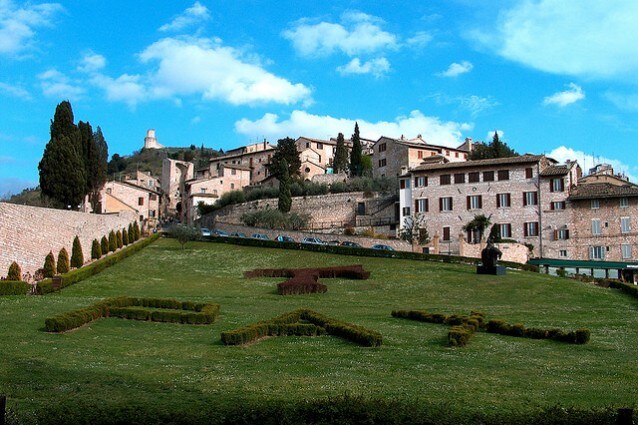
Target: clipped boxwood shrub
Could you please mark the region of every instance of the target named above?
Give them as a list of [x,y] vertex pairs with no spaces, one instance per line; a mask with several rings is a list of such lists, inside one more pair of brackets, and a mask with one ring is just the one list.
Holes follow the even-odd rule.
[[101,246],[97,239],[92,240],[91,257],[92,260],[96,260],[102,257],[102,251]]
[[0,283],[0,296],[7,295],[26,295],[30,291],[31,285],[25,282],[17,280],[16,281],[6,280],[2,280]]
[[21,269],[17,262],[13,261],[10,265],[10,266],[8,270],[7,279],[9,281],[21,281],[22,277],[22,274]]
[[71,267],[76,268],[81,268],[84,263],[84,258],[81,243],[78,236],[76,236],[73,241],[71,259],[70,263]]
[[47,278],[53,277],[57,272],[57,269],[54,255],[51,250],[47,255],[45,259],[44,268],[43,266],[44,273],[44,277]]
[[64,247],[59,251],[57,265],[57,273],[61,274],[66,273],[70,270],[70,263],[68,253]]
[[106,236],[103,236],[101,239],[100,244],[102,255],[107,255],[109,251],[109,245],[108,240]]

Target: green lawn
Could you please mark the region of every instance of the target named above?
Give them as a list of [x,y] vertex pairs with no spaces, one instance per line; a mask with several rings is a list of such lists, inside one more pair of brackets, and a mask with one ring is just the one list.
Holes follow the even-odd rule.
[[[393,400],[417,400],[466,412],[517,412],[558,405],[580,408],[634,407],[638,393],[638,301],[620,292],[579,282],[520,271],[509,271],[506,276],[475,275],[475,267],[440,263],[356,257],[210,243],[190,243],[182,251],[176,241],[163,239],[98,275],[55,294],[36,297],[0,297],[0,394],[8,395],[8,403],[26,423],[53,404],[78,401],[109,405],[162,405],[190,409],[215,403],[221,406],[249,400],[295,400],[323,398],[343,394]],[[43,332],[44,318],[90,305],[103,298],[118,295],[173,298],[221,304],[221,316],[214,325],[201,326],[102,319],[63,335]],[[303,307],[381,332],[385,341],[380,348],[365,348],[331,336],[270,338],[245,347],[222,346],[219,333]],[[591,342],[585,346],[477,333],[466,348],[447,348],[445,326],[391,318],[392,309],[423,309],[434,312],[468,314],[472,310],[484,310],[488,319],[498,318],[532,327],[574,329],[585,327],[591,329]],[[243,271],[261,267],[301,267],[358,264],[372,272],[370,280],[324,279],[328,293],[286,297],[275,294],[278,278],[243,279]]]

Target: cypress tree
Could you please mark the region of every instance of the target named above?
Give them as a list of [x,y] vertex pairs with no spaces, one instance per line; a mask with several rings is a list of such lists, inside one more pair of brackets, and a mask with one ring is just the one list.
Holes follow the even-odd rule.
[[93,212],[99,212],[100,190],[106,181],[107,171],[108,148],[100,128],[94,133],[90,123],[78,122],[78,129],[80,134],[82,151],[86,177],[86,188]]
[[94,239],[92,243],[91,255],[91,259],[96,260],[101,258],[102,254],[101,246],[97,239]]
[[141,236],[140,228],[137,221],[135,221],[133,226],[134,232],[134,240],[139,240]]
[[108,240],[106,236],[101,237],[100,246],[102,254],[103,255],[107,255],[109,251],[109,245]]
[[70,263],[71,267],[77,268],[81,268],[84,264],[84,260],[83,253],[80,241],[78,236],[76,236],[73,241],[71,259]]
[[128,233],[126,228],[125,228],[123,229],[122,230],[122,239],[123,243],[125,246],[129,244],[129,240]]
[[51,250],[47,256],[46,256],[44,265],[43,270],[44,268],[44,277],[47,278],[53,277],[57,272],[57,266],[56,268],[55,257]]
[[342,133],[338,133],[336,145],[335,155],[333,161],[333,169],[335,173],[344,172],[348,172],[348,151],[345,145],[344,137]]
[[296,141],[291,138],[288,137],[278,140],[277,145],[275,148],[270,164],[267,166],[270,173],[279,179],[281,175],[281,162],[285,159],[288,169],[288,173],[291,178],[294,176],[298,176],[300,172],[301,162],[296,145]]
[[283,159],[280,164],[281,169],[280,172],[281,174],[279,178],[279,189],[278,208],[280,212],[286,213],[290,211],[292,203],[292,198],[290,184],[290,177],[288,171],[288,165],[285,159]]
[[351,136],[352,146],[350,156],[350,163],[349,168],[351,177],[361,176],[363,171],[362,156],[362,146],[361,146],[358,122],[355,122],[354,134]]
[[70,263],[68,254],[67,250],[63,247],[59,252],[58,256],[57,267],[57,273],[62,274],[67,273],[70,269]]
[[128,230],[129,239],[129,243],[131,243],[135,242],[135,235],[133,225],[132,223],[129,223]]
[[117,248],[117,243],[116,236],[114,231],[112,231],[109,233],[108,240],[108,248],[109,252],[115,252]]
[[8,269],[7,280],[12,281],[21,281],[22,277],[22,274],[21,269],[17,262],[13,261]]
[[116,243],[118,248],[122,248],[123,246],[123,242],[122,233],[119,229],[116,234]]

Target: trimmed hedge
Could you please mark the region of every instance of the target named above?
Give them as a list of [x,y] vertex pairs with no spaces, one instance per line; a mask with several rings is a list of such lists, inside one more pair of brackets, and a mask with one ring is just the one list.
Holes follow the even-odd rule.
[[[61,289],[88,278],[98,273],[137,252],[150,244],[159,238],[161,234],[157,233],[149,237],[138,243],[129,246],[116,253],[108,255],[98,260],[79,269],[73,270],[61,275]],[[53,292],[52,279],[48,278],[37,283],[37,294],[41,295]]]
[[606,280],[605,283],[607,283],[608,287],[615,289],[619,289],[623,292],[635,298],[638,298],[638,285],[628,284],[620,281],[614,280]]
[[104,317],[116,317],[125,319],[190,324],[210,324],[214,322],[219,314],[220,308],[219,304],[197,303],[187,301],[183,302],[173,299],[118,297],[103,300],[89,307],[72,311],[50,318],[45,319],[45,329],[49,332],[64,332],[79,327],[92,321]]
[[31,285],[26,282],[20,281],[16,281],[2,280],[0,283],[0,296],[7,295],[25,295],[31,290]]
[[333,319],[308,309],[298,309],[266,321],[256,323],[234,330],[221,333],[222,342],[226,345],[241,345],[253,342],[260,338],[268,336],[277,336],[296,335],[311,336],[327,334],[340,337],[351,341],[363,346],[376,347],[382,345],[382,334],[360,326]]
[[581,328],[574,331],[564,331],[560,329],[551,329],[527,328],[522,324],[509,324],[502,320],[490,320],[487,324],[486,330],[490,333],[495,333],[503,335],[536,339],[549,339],[561,342],[576,344],[587,344],[590,340],[591,334],[589,329]]

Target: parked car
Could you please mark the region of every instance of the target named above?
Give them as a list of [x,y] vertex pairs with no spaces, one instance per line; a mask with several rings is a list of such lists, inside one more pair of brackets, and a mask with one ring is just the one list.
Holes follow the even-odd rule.
[[245,238],[247,236],[243,233],[239,232],[234,232],[229,235],[231,237],[241,238]]
[[393,251],[395,250],[391,247],[387,245],[381,244],[376,244],[372,246],[372,249],[377,250]]
[[228,233],[220,229],[213,229],[211,232],[212,237],[213,236],[222,237],[227,237],[228,235]]
[[302,241],[302,243],[307,244],[311,244],[322,245],[326,244],[320,238],[312,237],[305,237]]
[[340,241],[336,240],[334,240],[326,242],[327,245],[339,246],[340,245]]
[[201,236],[206,237],[207,237],[211,236],[211,232],[210,229],[206,228],[201,228],[200,231]]
[[255,233],[251,235],[251,238],[255,239],[266,240],[270,240],[270,239],[267,235],[259,233]]
[[278,235],[275,240],[279,242],[295,242],[295,241],[292,237],[285,235]]
[[342,243],[341,241],[341,246],[355,248],[361,248],[361,245],[355,242],[349,241],[343,241]]

